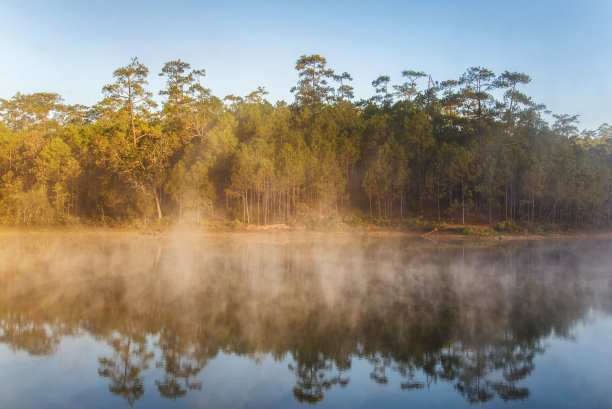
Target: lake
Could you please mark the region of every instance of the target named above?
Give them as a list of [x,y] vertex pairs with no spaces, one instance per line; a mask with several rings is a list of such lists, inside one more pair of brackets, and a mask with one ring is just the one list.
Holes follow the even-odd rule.
[[305,234],[229,234],[221,235],[175,234],[156,236],[133,233],[0,233],[0,408],[196,408],[381,407],[390,408],[425,407],[612,408],[612,239],[514,241],[449,241],[437,244],[419,237],[395,235]]

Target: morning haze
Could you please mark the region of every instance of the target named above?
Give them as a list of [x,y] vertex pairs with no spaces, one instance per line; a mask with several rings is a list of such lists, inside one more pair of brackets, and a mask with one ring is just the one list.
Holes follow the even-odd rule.
[[93,408],[141,408],[433,407],[602,408],[612,401],[607,363],[612,357],[612,133],[608,75],[611,8],[606,2],[514,2],[511,6],[481,2],[308,2],[223,3],[191,2],[0,2],[0,43],[7,63],[0,71],[0,192],[0,407]]
[[[0,389],[7,406],[91,407],[292,407],[304,404],[401,407],[409,403],[422,407],[440,401],[457,408],[479,404],[496,406],[503,402],[524,407],[557,407],[567,402],[583,407],[597,407],[611,398],[609,389],[597,380],[608,373],[597,365],[585,371],[584,360],[609,359],[611,295],[609,239],[484,243],[435,244],[417,237],[338,234],[303,235],[242,233],[210,235],[176,233],[161,237],[130,233],[38,233],[1,235],[3,268],[0,272],[0,361],[7,376]],[[548,371],[565,373],[572,383],[570,390],[549,395],[548,389],[568,381],[554,378]],[[23,394],[23,382],[37,393]],[[37,371],[23,372],[34,363]],[[65,373],[63,377],[48,376],[54,372]]]

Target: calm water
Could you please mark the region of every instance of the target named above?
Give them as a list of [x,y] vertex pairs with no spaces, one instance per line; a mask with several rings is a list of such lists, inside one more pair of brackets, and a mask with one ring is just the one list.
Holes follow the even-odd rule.
[[176,235],[156,237],[128,233],[0,234],[0,408],[238,407],[388,407],[495,407],[612,408],[612,240],[556,241],[433,244],[420,238],[331,235],[251,235],[217,236]]

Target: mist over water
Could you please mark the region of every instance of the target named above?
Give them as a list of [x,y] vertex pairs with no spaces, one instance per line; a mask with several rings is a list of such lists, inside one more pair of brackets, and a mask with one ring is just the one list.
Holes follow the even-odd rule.
[[[8,406],[89,407],[284,407],[314,404],[333,407],[403,407],[409,404],[459,407],[473,404],[564,407],[604,407],[612,398],[597,369],[612,356],[605,335],[612,326],[612,241],[608,239],[434,244],[418,237],[272,234],[201,235],[179,234],[156,236],[127,233],[20,233],[0,235],[0,375],[0,393]],[[588,350],[607,354],[590,363]],[[556,396],[542,396],[552,386],[560,391]],[[559,367],[573,376],[559,377]]]

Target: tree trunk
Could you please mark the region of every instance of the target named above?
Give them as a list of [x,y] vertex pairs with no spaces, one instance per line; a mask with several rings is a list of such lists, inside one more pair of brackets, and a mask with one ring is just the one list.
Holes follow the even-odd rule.
[[464,191],[464,180],[462,175],[461,181],[462,199],[462,224],[465,224],[465,210]]
[[248,189],[246,189],[245,192],[245,198],[246,216],[247,224],[250,224],[250,219],[249,206],[249,202]]
[[438,223],[441,223],[441,218],[440,199],[440,183],[439,176],[438,174],[437,192],[437,203],[438,219]]
[[504,198],[505,212],[505,221],[509,220],[508,219],[508,186],[506,182],[505,187],[505,194]]
[[132,93],[131,84],[128,84],[128,99],[130,115],[130,121],[133,139],[133,144],[136,145],[135,125],[134,122],[134,110],[132,97]]
[[159,195],[157,191],[157,188],[154,188],[154,194],[156,205],[157,212],[158,216],[158,219],[162,219],[162,212],[161,208],[160,199]]
[[490,184],[489,189],[489,223],[491,226],[492,222],[492,188]]
[[260,194],[258,191],[257,196],[257,223],[259,226],[260,222]]
[[240,196],[242,196],[243,204],[243,222],[246,222],[246,202],[245,195],[244,193]]
[[532,189],[532,223],[535,224],[535,193]]

